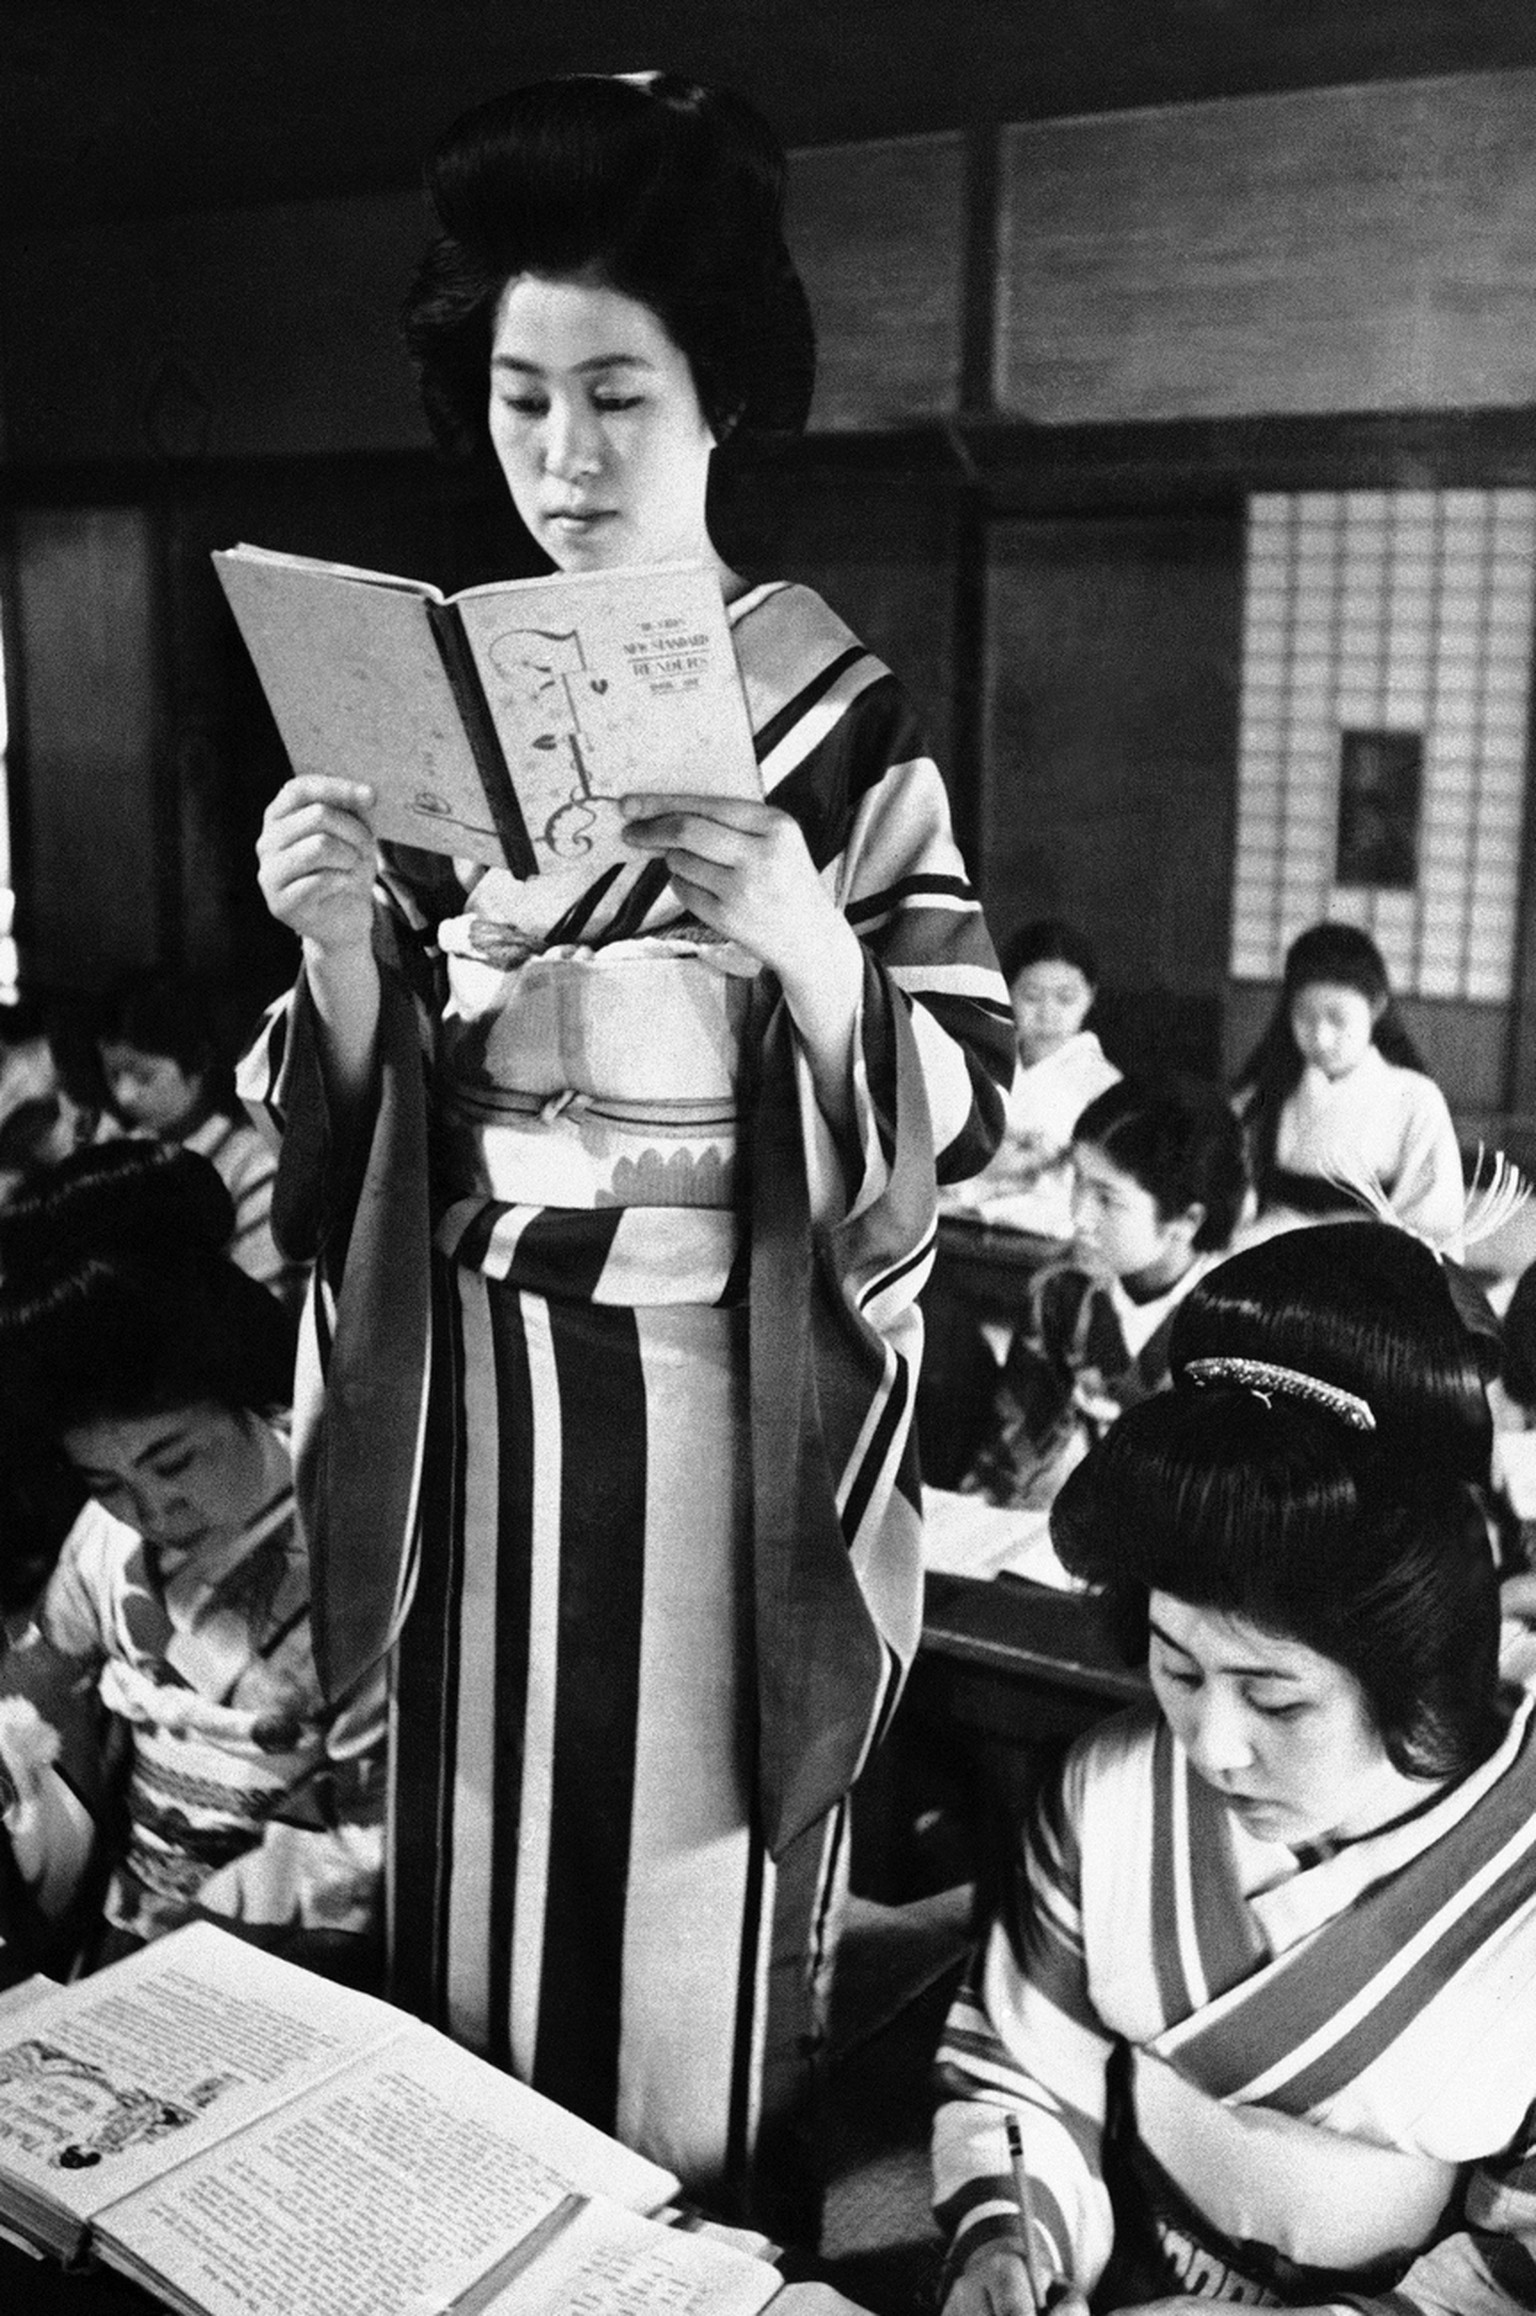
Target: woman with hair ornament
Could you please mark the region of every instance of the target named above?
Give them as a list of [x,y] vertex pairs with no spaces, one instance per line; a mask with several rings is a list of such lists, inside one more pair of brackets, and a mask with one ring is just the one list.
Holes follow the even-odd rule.
[[1147,1661],[1153,1699],[1074,1744],[1025,1827],[1015,1888],[947,2022],[934,2146],[938,2210],[953,2235],[944,2316],[1031,2316],[1005,2124],[1018,2117],[1042,2299],[1069,2312],[1167,2309],[1198,2299],[1391,2316],[1509,2316],[1536,2303],[1536,1699],[1499,1681],[1497,1582],[1478,1489],[1487,1472],[1491,1431],[1478,1358],[1433,1255],[1402,1230],[1367,1222],[1295,1232],[1232,1258],[1199,1283],[1175,1322],[1172,1389],[1122,1416],[1060,1491],[1051,1527],[1062,1560],[1096,1590],[1129,1655]]
[[[303,940],[303,978],[247,1064],[244,1090],[282,1129],[276,1227],[294,1252],[317,1256],[295,1417],[327,1676],[341,1682],[396,1642],[391,1948],[396,1997],[729,2207],[808,2224],[806,2125],[846,1853],[844,1797],[893,1706],[920,1630],[919,1491],[910,1420],[937,1184],[983,1165],[997,1138],[1013,1039],[1005,991],[949,823],[944,790],[896,682],[813,592],[735,573],[711,539],[706,499],[713,458],[745,435],[803,426],[814,376],[811,316],[782,235],[784,155],[749,105],[668,75],[554,80],[493,100],[450,128],[428,169],[441,232],[412,289],[405,320],[428,411],[443,440],[490,450],[531,536],[564,572],[698,560],[719,577],[761,758],[766,801],[627,798],[633,864],[592,884],[576,871],[527,879],[374,845],[366,786],[296,778],[270,808],[259,850],[269,906]],[[565,1030],[552,1057],[523,960],[559,984]]]
[[340,1703],[322,1699],[311,1646],[308,1564],[296,1523],[285,1413],[292,1375],[291,1325],[280,1303],[225,1253],[234,1223],[232,1198],[208,1159],[158,1142],[122,1140],[70,1156],[0,1216],[0,1406],[35,1458],[51,1451],[73,1473],[86,1500],[0,1663],[0,1976],[92,1970],[193,1919],[207,1919],[329,1975],[368,1985],[378,1977],[386,1694],[377,1673]]

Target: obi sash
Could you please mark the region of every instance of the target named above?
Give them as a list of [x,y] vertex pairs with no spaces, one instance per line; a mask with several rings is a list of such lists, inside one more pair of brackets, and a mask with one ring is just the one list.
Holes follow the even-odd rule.
[[1116,2212],[1116,2266],[1136,2270],[1135,2298],[1180,2292],[1273,2305],[1323,2301],[1350,2292],[1390,2290],[1442,2228],[1459,2201],[1460,2169],[1450,2163],[1373,2144],[1269,2109],[1214,2101],[1170,2066],[1145,2051],[1120,2046],[1113,2063],[1104,2165]]
[[629,940],[595,952],[574,948],[539,953],[488,980],[483,965],[453,962],[434,1127],[434,1179],[445,1203],[433,1231],[439,1251],[493,1279],[558,1298],[634,1305],[739,1302],[744,1291],[737,1157],[741,1030],[749,1014],[755,975],[710,963],[697,942]]
[[[603,1209],[607,1218],[584,1233],[596,1248],[618,1209],[655,1210],[656,1228],[628,1227],[623,1291],[578,1259],[561,1285],[550,1271],[548,1291],[638,1302],[719,1301],[734,1255],[740,1055],[757,969],[728,944],[671,938],[626,940],[595,951],[572,945],[540,952],[502,971],[479,961],[483,924],[469,919],[474,958],[454,953],[460,928],[449,925],[450,1004],[445,1018],[435,1115],[434,1178],[450,1212],[436,1239],[441,1249],[497,1278],[518,1275],[516,1248],[540,1210],[558,1211],[560,1242],[574,1255],[574,1212]],[[677,1210],[696,1210],[698,1229],[680,1227]]]

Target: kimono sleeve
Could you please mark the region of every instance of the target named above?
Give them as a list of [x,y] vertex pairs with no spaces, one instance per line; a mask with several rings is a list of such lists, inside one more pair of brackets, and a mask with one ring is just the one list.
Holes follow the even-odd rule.
[[854,1090],[864,1106],[865,1182],[853,1201],[855,1210],[881,1188],[898,1135],[886,1095],[895,1075],[883,1057],[892,1036],[891,1009],[898,1008],[914,1042],[937,1182],[957,1182],[982,1170],[997,1149],[1003,1131],[1003,1096],[1016,1064],[1012,1012],[979,905],[951,830],[946,791],[898,692],[864,702],[861,746],[893,759],[858,801],[838,875],[838,901],[877,972],[867,976]]
[[984,2243],[1014,2237],[1019,2223],[1004,2131],[1009,2113],[1018,2116],[1033,2192],[1038,2258],[1050,2274],[1089,2292],[1102,2272],[1112,2247],[1113,2222],[1100,2162],[1112,2037],[1094,2010],[1086,1979],[1081,1912],[1077,1768],[1070,1758],[1058,1782],[1041,1798],[1029,1829],[1010,1913],[993,1924],[970,1978],[952,2007],[938,2055],[940,2095],[933,2140],[936,2215],[951,2240],[946,2286]]
[[442,1003],[442,970],[434,933],[441,916],[462,905],[462,892],[445,862],[391,847],[375,882],[373,950],[381,974],[381,1017],[372,1082],[355,1116],[336,1116],[326,1085],[319,1028],[304,975],[269,1008],[237,1069],[237,1090],[254,1125],[278,1156],[269,1218],[273,1240],[290,1265],[311,1264],[324,1254],[332,1276],[338,1273],[369,1156],[387,1114],[400,1103],[396,1080],[418,1078],[430,1067],[435,1021]]
[[106,1517],[94,1503],[86,1507],[68,1538],[35,1620],[0,1659],[0,1821],[5,1847],[0,1869],[0,1932],[6,1977],[23,1970],[68,1966],[80,1912],[98,1889],[102,1832],[113,1806],[121,1757],[114,1724],[100,1702],[97,1683],[105,1652],[93,1566],[110,1546]]

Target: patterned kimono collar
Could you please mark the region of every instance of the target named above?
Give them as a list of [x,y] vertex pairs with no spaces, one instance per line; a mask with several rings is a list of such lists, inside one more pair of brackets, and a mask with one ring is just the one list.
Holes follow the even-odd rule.
[[[1536,1699],[1526,1696],[1496,1754],[1427,1809],[1341,1851],[1248,1902],[1240,1893],[1230,1841],[1222,1847],[1226,1873],[1203,1851],[1212,1923],[1227,1923],[1230,1952],[1243,1920],[1274,1958],[1227,1982],[1208,2002],[1195,2001],[1152,2046],[1215,2097],[1253,2100],[1301,2114],[1332,2095],[1389,2043],[1463,1964],[1496,1936],[1502,1923],[1536,1897]],[[1163,1756],[1174,1791],[1194,1779],[1183,1756],[1171,1744]]]

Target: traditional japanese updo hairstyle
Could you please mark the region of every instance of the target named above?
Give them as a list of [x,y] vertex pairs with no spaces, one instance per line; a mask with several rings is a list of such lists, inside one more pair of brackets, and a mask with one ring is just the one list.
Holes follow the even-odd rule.
[[1480,1487],[1489,1484],[1493,1430],[1477,1341],[1461,1314],[1447,1267],[1419,1238],[1393,1225],[1365,1220],[1317,1224],[1276,1234],[1238,1253],[1207,1274],[1178,1314],[1169,1350],[1176,1365],[1216,1353],[1275,1360],[1364,1398],[1371,1406],[1378,1442],[1389,1452]]
[[79,1421],[139,1415],[211,1400],[231,1409],[277,1410],[292,1398],[292,1323],[276,1298],[226,1256],[235,1218],[230,1194],[211,1163],[191,1151],[145,1139],[126,1139],[74,1152],[0,1212],[0,1400],[9,1421],[47,1437]]
[[1302,1642],[1342,1666],[1359,1682],[1390,1760],[1404,1774],[1428,1778],[1462,1777],[1498,1745],[1504,1724],[1498,1677],[1499,1610],[1496,1572],[1478,1486],[1488,1469],[1488,1415],[1475,1354],[1434,1257],[1405,1231],[1367,1223],[1296,1229],[1242,1252],[1204,1276],[1178,1311],[1169,1343],[1173,1388],[1122,1415],[1064,1484],[1052,1509],[1052,1538],[1065,1565],[1097,1590],[1129,1658],[1145,1657],[1148,1597],[1158,1591]]
[[429,423],[444,449],[486,448],[490,350],[496,308],[507,281],[524,273],[550,278],[588,277],[649,307],[688,360],[705,419],[720,443],[738,432],[799,432],[808,418],[816,367],[810,307],[783,238],[785,157],[770,127],[744,99],[666,73],[613,77],[579,75],[530,84],[472,109],[450,127],[426,165],[426,187],[442,231],[418,270],[402,316]]

